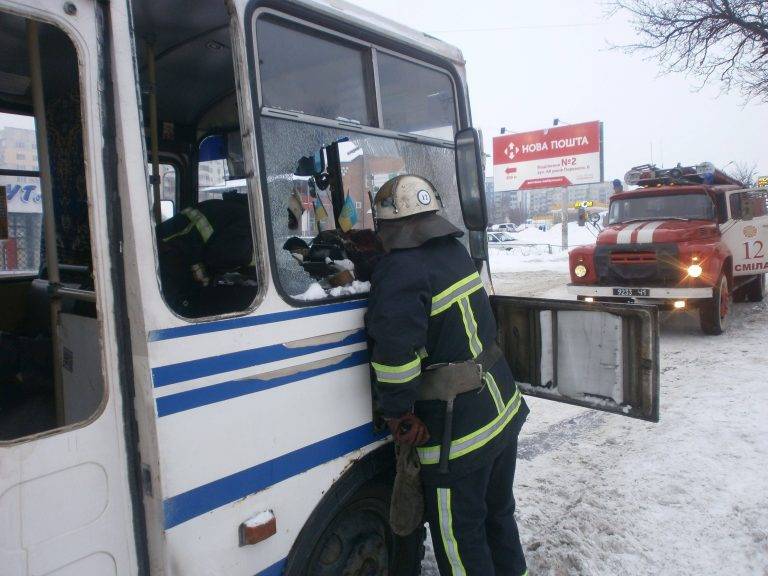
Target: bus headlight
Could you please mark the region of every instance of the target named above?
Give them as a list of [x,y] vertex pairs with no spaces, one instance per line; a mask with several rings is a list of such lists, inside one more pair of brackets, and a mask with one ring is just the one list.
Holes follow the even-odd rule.
[[582,264],[578,264],[574,269],[574,273],[578,278],[582,278],[586,276],[587,274],[587,267]]
[[687,272],[689,276],[693,278],[697,278],[701,276],[703,272],[703,271],[702,267],[698,264],[692,264],[687,268]]

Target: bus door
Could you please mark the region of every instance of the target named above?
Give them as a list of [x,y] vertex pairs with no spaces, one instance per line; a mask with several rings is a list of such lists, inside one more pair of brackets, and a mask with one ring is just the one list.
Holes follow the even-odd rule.
[[47,574],[95,576],[138,573],[129,474],[118,362],[117,335],[107,220],[108,202],[116,187],[106,185],[108,174],[101,123],[105,115],[103,64],[105,38],[100,37],[99,2],[0,1],[0,53],[11,56],[0,62],[0,184],[8,210],[4,246],[13,257],[0,260],[0,573],[10,576]]
[[744,276],[768,273],[768,189],[764,188],[748,189],[727,192],[728,202],[729,220],[723,227],[722,233],[724,241],[729,248],[733,257],[734,266],[733,271],[734,276]]

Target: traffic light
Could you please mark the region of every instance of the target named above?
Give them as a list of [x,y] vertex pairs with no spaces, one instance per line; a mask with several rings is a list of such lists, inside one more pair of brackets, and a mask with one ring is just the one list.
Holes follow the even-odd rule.
[[583,206],[579,206],[578,211],[578,226],[582,227],[586,225],[587,217],[587,212],[585,207]]

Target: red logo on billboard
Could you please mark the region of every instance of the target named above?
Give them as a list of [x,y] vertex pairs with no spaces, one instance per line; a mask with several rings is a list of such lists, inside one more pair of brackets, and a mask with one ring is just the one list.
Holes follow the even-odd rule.
[[510,142],[504,151],[505,155],[510,159],[508,160],[514,160],[517,153],[521,150],[516,146],[514,142]]

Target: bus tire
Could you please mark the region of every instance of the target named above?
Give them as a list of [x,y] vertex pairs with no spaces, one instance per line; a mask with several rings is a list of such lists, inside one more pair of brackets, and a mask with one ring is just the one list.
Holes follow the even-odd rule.
[[423,525],[408,537],[398,537],[391,532],[389,525],[389,510],[392,485],[375,479],[362,487],[341,507],[318,539],[308,559],[305,572],[306,576],[378,575],[419,576],[425,551],[424,542],[426,531]]
[[732,306],[732,297],[727,276],[722,272],[714,289],[712,299],[704,304],[700,309],[700,323],[702,331],[706,334],[711,335],[719,335],[725,332],[727,328]]
[[752,281],[747,284],[744,288],[744,293],[746,301],[753,302],[761,302],[764,300],[766,293],[766,274],[760,274]]

